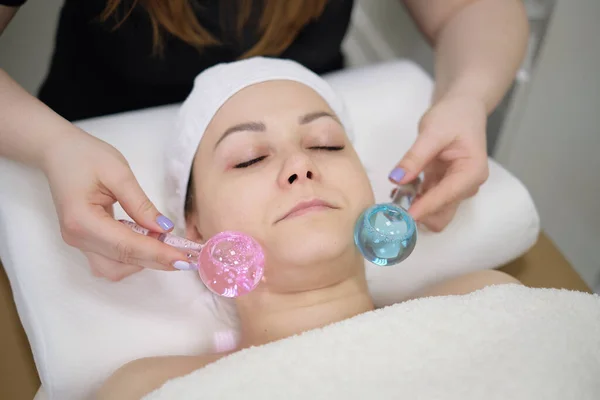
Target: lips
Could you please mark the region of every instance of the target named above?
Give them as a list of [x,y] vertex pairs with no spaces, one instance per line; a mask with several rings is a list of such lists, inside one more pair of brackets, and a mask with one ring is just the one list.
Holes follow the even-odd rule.
[[338,208],[320,199],[314,199],[307,201],[302,201],[300,202],[286,213],[283,217],[280,218],[276,221],[278,222],[282,220],[299,216],[307,213],[325,210],[330,209],[336,209]]

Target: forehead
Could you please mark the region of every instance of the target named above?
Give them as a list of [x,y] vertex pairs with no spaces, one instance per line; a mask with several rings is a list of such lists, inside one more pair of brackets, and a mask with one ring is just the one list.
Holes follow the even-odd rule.
[[215,114],[207,128],[206,135],[216,130],[221,132],[232,125],[252,121],[260,121],[269,122],[265,120],[279,117],[284,118],[290,115],[297,116],[308,111],[320,110],[333,112],[325,100],[313,89],[301,83],[288,80],[274,80],[253,85],[242,89],[226,101]]

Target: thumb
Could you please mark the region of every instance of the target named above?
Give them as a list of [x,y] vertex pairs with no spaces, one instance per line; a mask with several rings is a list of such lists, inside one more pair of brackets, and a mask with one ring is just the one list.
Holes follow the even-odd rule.
[[174,226],[173,222],[168,218],[160,213],[142,189],[130,168],[125,168],[124,176],[117,180],[117,182],[110,187],[106,186],[113,194],[124,210],[136,223],[154,232],[166,232],[172,230]]
[[431,160],[432,160],[447,146],[448,138],[425,131],[419,135],[414,143],[401,160],[392,171],[389,176],[389,180],[396,184],[404,184],[413,181],[423,170]]

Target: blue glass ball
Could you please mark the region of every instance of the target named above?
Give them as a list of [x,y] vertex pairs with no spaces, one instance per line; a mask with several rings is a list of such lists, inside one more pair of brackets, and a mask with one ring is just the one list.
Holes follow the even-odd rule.
[[365,259],[377,265],[387,266],[396,264],[407,258],[412,252],[415,246],[417,238],[417,231],[415,222],[406,210],[392,203],[387,204],[377,204],[370,207],[361,214],[355,226],[354,237],[355,243]]

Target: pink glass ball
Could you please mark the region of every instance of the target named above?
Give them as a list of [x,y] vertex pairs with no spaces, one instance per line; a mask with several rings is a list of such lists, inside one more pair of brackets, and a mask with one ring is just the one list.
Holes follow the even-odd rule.
[[198,271],[200,276],[206,287],[217,295],[232,298],[247,294],[256,288],[262,278],[264,271],[264,254],[260,245],[250,236],[237,232],[226,231],[218,234],[209,239],[200,253]]

